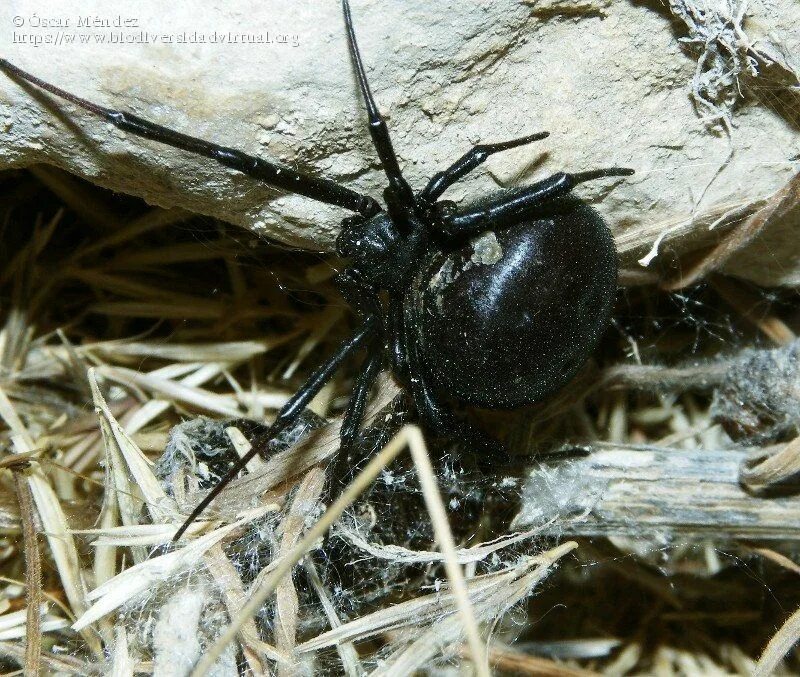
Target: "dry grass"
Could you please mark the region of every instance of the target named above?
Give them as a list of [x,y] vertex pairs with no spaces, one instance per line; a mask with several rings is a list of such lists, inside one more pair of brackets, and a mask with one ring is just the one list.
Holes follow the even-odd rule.
[[[269,246],[232,227],[107,194],[47,168],[0,176],[3,232],[0,277],[0,417],[3,421],[0,477],[6,496],[0,498],[0,652],[3,668],[70,674],[200,674],[214,666],[223,673],[405,675],[460,663],[477,674],[764,674],[797,671],[797,657],[783,658],[797,637],[797,555],[794,541],[739,542],[636,532],[621,536],[564,540],[557,535],[573,516],[563,515],[519,532],[509,528],[521,500],[520,481],[508,475],[484,476],[450,448],[427,447],[418,427],[401,425],[396,386],[385,377],[371,403],[362,453],[374,452],[332,502],[325,498],[325,470],[337,450],[338,428],[351,373],[347,370],[315,399],[301,424],[266,457],[255,459],[175,548],[168,543],[187,512],[315,366],[348,331],[348,317],[330,282],[336,261]],[[792,344],[800,319],[796,293],[760,290],[720,277],[677,293],[658,290],[651,278],[629,275],[615,324],[599,353],[602,370],[592,367],[552,401],[517,414],[482,414],[483,422],[519,454],[543,453],[570,443],[649,444],[684,450],[720,449],[734,445],[710,408],[741,348]],[[767,493],[797,473],[797,423],[753,431],[756,449],[741,478],[755,492]],[[706,278],[714,266],[708,260],[690,269]]]

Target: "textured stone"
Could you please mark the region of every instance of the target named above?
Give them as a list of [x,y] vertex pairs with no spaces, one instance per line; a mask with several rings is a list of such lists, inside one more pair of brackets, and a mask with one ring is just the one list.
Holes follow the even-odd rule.
[[[689,93],[697,59],[678,42],[687,29],[660,2],[606,1],[451,2],[353,0],[355,22],[373,90],[389,124],[404,173],[416,188],[478,141],[502,140],[541,130],[552,132],[547,140],[499,155],[447,194],[456,201],[502,186],[524,183],[557,170],[581,170],[612,165],[633,166],[638,174],[626,180],[596,182],[579,189],[608,219],[629,262],[644,253],[667,229],[678,246],[688,246],[705,213],[765,197],[785,183],[798,166],[797,107],[767,104],[756,94],[734,109],[731,137],[711,131],[694,110]],[[124,108],[186,133],[308,168],[380,198],[385,181],[371,146],[345,42],[341,10],[337,2],[288,3],[271,0],[204,3],[202,13],[185,4],[143,0],[127,10],[88,0],[77,10],[13,0],[0,7],[0,34],[7,59],[39,76],[105,106]],[[345,212],[296,196],[283,195],[207,160],[124,134],[76,109],[0,77],[0,168],[49,162],[106,187],[143,197],[147,202],[216,216],[293,245],[329,251]],[[794,0],[751,1],[745,27],[754,41],[766,36],[786,54],[798,54],[800,7]],[[288,44],[177,44],[178,38],[213,33],[287,36]],[[135,19],[135,28],[77,27],[80,18]],[[169,34],[174,43],[108,44],[120,32],[130,38]],[[19,44],[22,35],[61,40],[60,45]],[[32,26],[44,19],[69,20],[69,28]],[[770,258],[779,279],[781,266]]]

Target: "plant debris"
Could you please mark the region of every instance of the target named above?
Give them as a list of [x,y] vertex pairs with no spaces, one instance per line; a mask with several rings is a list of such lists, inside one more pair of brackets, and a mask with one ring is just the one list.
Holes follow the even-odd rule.
[[[428,674],[466,663],[479,675],[493,670],[532,674],[752,673],[758,663],[785,675],[799,669],[796,655],[784,656],[796,629],[789,616],[800,604],[796,583],[796,520],[774,518],[769,531],[721,529],[725,515],[692,497],[702,485],[761,517],[797,499],[766,497],[797,472],[798,402],[796,387],[798,300],[795,290],[766,290],[713,274],[680,291],[658,288],[671,275],[637,278],[621,292],[614,323],[592,365],[552,400],[516,413],[478,412],[484,428],[504,438],[516,461],[491,473],[459,445],[425,441],[409,420],[407,404],[390,377],[380,379],[347,478],[331,487],[327,467],[334,457],[354,364],[318,396],[297,424],[255,459],[175,545],[170,540],[190,509],[252,443],[302,380],[349,330],[349,320],[330,280],[339,261],[271,246],[225,224],[159,209],[82,184],[79,200],[66,201],[27,171],[0,176],[4,231],[1,255],[0,408],[5,446],[0,477],[9,494],[0,501],[0,663],[10,671],[26,665],[64,674],[190,674],[201,665],[212,674]],[[594,519],[613,497],[607,487],[633,487],[640,480],[649,482],[637,505],[625,504],[623,520]],[[37,533],[43,573],[37,603],[36,575],[26,563],[32,524]],[[15,500],[9,463],[29,466],[16,480],[30,490],[34,512]],[[682,467],[681,481],[653,478],[654,458]],[[693,511],[681,529],[653,522],[655,507],[672,519]],[[673,489],[685,498],[665,500]]]

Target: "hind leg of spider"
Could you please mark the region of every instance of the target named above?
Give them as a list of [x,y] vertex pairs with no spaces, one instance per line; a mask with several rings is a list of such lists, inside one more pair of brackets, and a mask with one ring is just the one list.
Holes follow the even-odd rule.
[[369,394],[381,369],[383,362],[383,348],[378,335],[367,347],[367,355],[357,376],[347,409],[344,416],[340,431],[340,447],[329,475],[328,483],[332,494],[338,486],[346,484],[352,475],[355,467],[362,459],[356,459],[352,458],[353,447],[359,432]]
[[375,148],[389,181],[389,186],[385,195],[390,214],[400,223],[404,221],[414,205],[414,195],[410,186],[402,175],[391,140],[388,128],[378,109],[371,92],[357,43],[348,0],[342,0],[342,4],[350,52],[355,69],[360,90],[367,110],[370,134]]
[[528,187],[508,192],[496,200],[467,208],[467,211],[459,212],[453,203],[448,201],[439,201],[436,206],[438,221],[437,225],[442,235],[453,238],[477,235],[485,230],[507,227],[515,224],[546,201],[567,194],[576,186],[581,183],[605,177],[620,177],[632,175],[635,170],[627,168],[606,168],[572,174],[560,172]]
[[489,156],[493,154],[541,140],[549,136],[549,132],[542,132],[499,143],[476,145],[447,169],[434,175],[418,197],[422,200],[431,203],[435,202],[449,187],[486,161]]
[[20,79],[86,110],[122,130],[160,143],[212,159],[223,165],[276,188],[300,194],[325,203],[333,204],[370,217],[380,211],[380,207],[373,198],[359,194],[330,180],[309,175],[286,166],[264,160],[235,149],[223,146],[172,130],[125,111],[111,109],[95,104],[40,79],[5,60],[0,58],[0,69],[12,78]]
[[274,438],[295,421],[297,417],[333,376],[345,359],[370,340],[374,335],[379,326],[378,317],[365,318],[359,329],[349,338],[342,343],[334,355],[314,371],[310,377],[280,410],[275,420],[265,433],[253,441],[252,447],[245,455],[241,457],[219,482],[201,501],[190,514],[172,538],[173,542],[178,540],[195,519],[202,513],[219,494],[238,474],[256,454],[265,452],[270,442]]

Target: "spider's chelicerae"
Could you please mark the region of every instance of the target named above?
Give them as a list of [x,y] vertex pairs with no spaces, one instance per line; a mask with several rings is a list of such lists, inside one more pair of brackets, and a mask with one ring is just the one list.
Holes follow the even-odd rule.
[[611,168],[575,173],[559,173],[528,186],[489,195],[462,207],[441,198],[450,186],[480,165],[492,154],[545,138],[546,131],[500,143],[475,146],[448,168],[434,175],[421,191],[415,192],[402,175],[388,131],[372,96],[356,42],[348,0],[343,0],[344,21],[356,76],[366,106],[369,132],[389,183],[384,191],[385,210],[376,200],[331,181],[171,130],[129,113],[99,106],[43,81],[0,58],[0,67],[8,76],[24,80],[85,109],[127,132],[204,156],[270,185],[355,212],[344,220],[335,246],[350,263],[337,277],[338,287],[359,318],[359,327],[286,403],[264,436],[205,497],[174,536],[176,540],[233,477],[278,434],[289,426],[348,357],[362,348],[365,354],[341,428],[340,458],[346,454],[357,435],[370,389],[388,355],[393,372],[410,395],[422,424],[434,435],[462,439],[486,449],[499,449],[452,409],[454,404],[510,409],[537,401],[566,384],[587,359],[609,321],[617,278],[616,250],[608,227],[594,210],[570,193],[581,182],[633,174],[631,169]]

